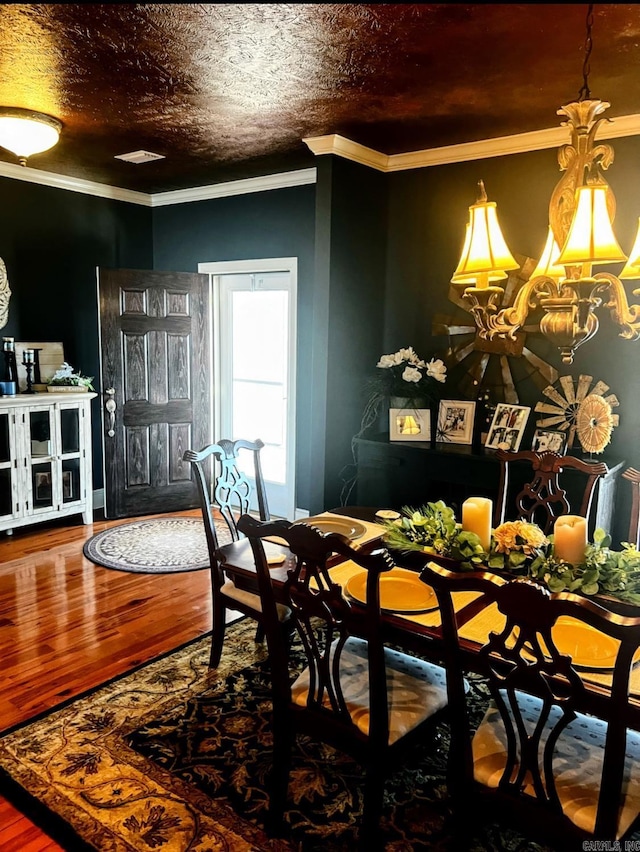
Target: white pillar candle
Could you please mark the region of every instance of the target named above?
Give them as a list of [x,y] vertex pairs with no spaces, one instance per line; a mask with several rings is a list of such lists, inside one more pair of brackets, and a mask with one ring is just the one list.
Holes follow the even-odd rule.
[[489,498],[479,497],[468,498],[463,504],[462,509],[462,530],[477,534],[485,551],[489,552],[491,540],[491,529],[492,513],[493,509],[492,502]]
[[557,559],[573,565],[577,565],[583,562],[587,545],[587,522],[585,518],[580,516],[566,515],[558,518],[554,526],[554,554]]

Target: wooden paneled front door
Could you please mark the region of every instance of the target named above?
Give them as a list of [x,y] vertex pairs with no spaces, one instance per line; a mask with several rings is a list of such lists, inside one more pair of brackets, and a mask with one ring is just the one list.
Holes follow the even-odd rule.
[[189,465],[181,460],[187,448],[200,449],[211,441],[211,378],[209,277],[203,274],[99,269],[98,276],[101,346],[101,374],[103,398],[103,436],[105,471],[105,513],[108,518],[120,518],[149,513],[170,512],[199,506]]

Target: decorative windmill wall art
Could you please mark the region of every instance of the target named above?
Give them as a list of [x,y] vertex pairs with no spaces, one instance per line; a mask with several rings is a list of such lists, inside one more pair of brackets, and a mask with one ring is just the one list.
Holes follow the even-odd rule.
[[578,409],[576,419],[576,433],[582,447],[585,452],[598,454],[602,453],[610,441],[613,428],[613,416],[611,405],[603,397],[596,394],[589,394],[582,402]]
[[[449,300],[467,314],[468,320],[458,315],[435,315],[432,325],[432,335],[448,335],[450,342],[449,349],[442,357],[450,371],[460,366],[463,377],[457,383],[463,397],[471,399],[476,397],[480,388],[490,388],[494,402],[517,404],[521,401],[516,385],[516,373],[519,381],[532,380],[538,392],[557,380],[558,372],[551,364],[534,352],[530,345],[536,338],[542,338],[536,325],[526,326],[519,330],[513,338],[482,339],[471,313],[469,302],[463,298],[463,288],[452,284],[449,289]],[[503,305],[512,304],[515,294],[527,280],[536,264],[535,259],[518,257],[521,268],[510,273],[504,287]]]
[[544,389],[543,394],[550,402],[538,401],[534,411],[543,416],[538,418],[537,427],[565,431],[567,435],[567,448],[572,448],[576,435],[585,452],[594,453],[601,453],[609,442],[613,428],[619,425],[619,414],[612,414],[612,409],[619,406],[619,401],[614,393],[609,393],[610,387],[602,380],[594,381],[593,376],[581,375],[576,379],[568,375],[560,377],[556,383]]

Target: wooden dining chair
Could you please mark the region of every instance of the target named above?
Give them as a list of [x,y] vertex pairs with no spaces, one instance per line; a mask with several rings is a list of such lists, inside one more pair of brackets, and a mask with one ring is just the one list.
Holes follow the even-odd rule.
[[[638,691],[638,673],[633,671],[640,644],[640,618],[615,614],[588,598],[568,593],[555,594],[525,578],[510,580],[488,572],[458,573],[429,562],[420,577],[435,590],[440,606],[451,721],[451,743],[449,755],[449,783],[459,827],[475,828],[477,819],[511,820],[521,833],[550,842],[556,848],[581,848],[576,841],[596,838],[612,840],[628,837],[637,826],[640,812],[640,733],[631,729],[631,711],[628,698],[632,674]],[[483,718],[474,729],[471,709],[463,684],[463,674],[470,666],[483,677],[491,697]],[[481,592],[483,607],[475,619],[462,627],[457,623],[453,596],[459,592]],[[598,667],[603,686],[590,686],[588,667]],[[470,848],[470,837],[459,838],[460,848]]]
[[[589,518],[596,482],[610,471],[603,462],[587,462],[572,456],[561,455],[554,452],[514,451],[497,450],[495,454],[500,464],[500,480],[494,515],[494,526],[498,526],[506,520],[523,519],[537,524],[546,533],[550,533],[557,518],[564,514],[574,514]],[[510,509],[511,483],[514,463],[530,463],[533,476],[514,497]],[[583,481],[579,489],[580,496],[570,503],[561,474],[572,470],[582,475]]]
[[[239,466],[239,455],[242,449],[253,454],[253,469],[258,510],[261,519],[265,521],[270,519],[265,486],[260,463],[260,451],[264,445],[261,440],[251,441],[240,439],[234,441],[223,439],[198,451],[187,450],[182,458],[191,463],[193,476],[198,491],[209,554],[212,597],[212,639],[210,659],[210,668],[216,668],[219,663],[224,642],[227,610],[238,611],[257,620],[256,643],[264,640],[260,599],[258,595],[236,587],[235,583],[225,575],[216,554],[219,543],[213,516],[214,509],[224,519],[234,542],[240,538],[236,519],[250,510],[253,489],[249,480]],[[288,613],[284,607],[277,610],[281,619],[286,619]]]
[[[359,832],[359,847],[369,852],[382,846],[378,824],[382,808],[385,777],[392,764],[402,760],[425,732],[425,726],[435,724],[447,702],[443,668],[384,646],[382,637],[379,582],[380,576],[395,566],[387,550],[380,549],[368,554],[340,534],[320,532],[311,526],[283,521],[263,524],[246,515],[237,524],[251,542],[257,567],[271,667],[273,706],[274,759],[270,791],[269,829],[276,835],[282,831],[292,748],[297,734],[303,734],[348,753],[365,768],[363,815]],[[299,637],[304,653],[305,667],[301,674],[296,670],[275,614],[275,598],[262,541],[274,535],[286,540],[295,560],[278,598],[291,609],[292,632]],[[334,554],[353,561],[366,571],[366,604],[355,605],[330,578],[328,564]]]
[[628,536],[626,540],[632,544],[637,548],[640,547],[640,538],[639,534],[640,518],[640,471],[629,466],[621,475],[622,477],[630,482],[632,487],[632,502],[630,516]]

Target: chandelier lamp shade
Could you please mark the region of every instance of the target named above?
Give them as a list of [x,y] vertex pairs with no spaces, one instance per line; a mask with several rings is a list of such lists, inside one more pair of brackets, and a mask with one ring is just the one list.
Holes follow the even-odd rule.
[[[468,301],[481,337],[488,340],[498,337],[514,339],[526,321],[528,329],[532,324],[530,313],[542,310],[538,329],[560,349],[563,362],[572,363],[576,349],[596,334],[599,324],[595,311],[600,308],[608,310],[622,337],[631,340],[640,339],[640,305],[629,305],[622,279],[640,279],[640,225],[630,256],[625,255],[617,241],[612,226],[615,204],[614,195],[602,175],[614,160],[612,145],[595,142],[596,132],[609,103],[591,98],[587,83],[588,63],[591,41],[592,5],[587,18],[587,46],[583,85],[578,100],[564,105],[558,110],[570,132],[570,141],[559,149],[558,160],[562,175],[550,198],[548,236],[540,259],[529,279],[520,288],[510,306],[502,306],[504,288],[495,283],[507,277],[507,273],[519,266],[512,256],[500,229],[495,202],[488,201],[482,181],[478,200],[471,208],[461,257],[451,280],[453,284],[465,285],[464,298]],[[593,272],[598,265],[626,262],[618,277],[608,272]],[[632,292],[640,297],[640,288]]]
[[62,123],[52,116],[26,109],[11,107],[0,107],[0,146],[14,154],[18,159],[21,165],[26,165],[27,159],[31,156],[45,151],[57,144],[62,127]]

